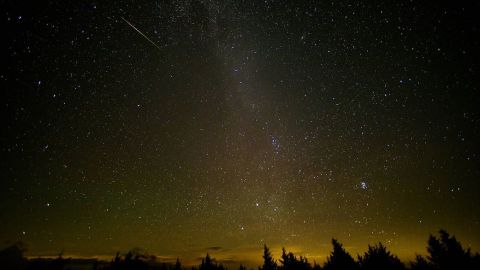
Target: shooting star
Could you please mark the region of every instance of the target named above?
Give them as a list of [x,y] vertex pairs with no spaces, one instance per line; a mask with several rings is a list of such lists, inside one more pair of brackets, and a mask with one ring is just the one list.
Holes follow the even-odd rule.
[[138,33],[148,41],[154,46],[158,49],[161,50],[162,50],[158,45],[149,38],[137,28],[131,23],[127,20],[124,18],[122,17],[120,18],[130,26]]

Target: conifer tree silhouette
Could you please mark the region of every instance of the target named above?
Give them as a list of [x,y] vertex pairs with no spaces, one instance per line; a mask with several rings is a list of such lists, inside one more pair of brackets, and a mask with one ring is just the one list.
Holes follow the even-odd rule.
[[328,270],[355,270],[360,269],[358,265],[350,254],[343,248],[342,244],[337,241],[336,239],[332,239],[332,243],[333,249],[332,253],[327,257],[327,260],[323,268],[323,269]]
[[199,266],[199,270],[224,270],[224,268],[222,264],[217,264],[214,262],[214,258],[213,260],[207,252],[206,258],[202,259],[201,265]]
[[369,245],[368,250],[363,257],[359,256],[358,260],[361,267],[361,269],[376,270],[388,269],[393,270],[399,270],[406,269],[402,262],[398,258],[398,257],[390,253],[382,243],[377,243],[379,244],[373,246]]
[[[290,254],[287,254],[285,248],[282,248],[282,253],[281,257],[280,262],[282,265],[282,270],[291,270],[291,261],[289,257]],[[293,254],[292,255],[293,257]]]
[[259,267],[260,270],[275,270],[277,269],[277,265],[274,259],[273,258],[271,253],[267,245],[264,245],[264,249],[263,256],[264,261],[262,267]]
[[307,270],[311,269],[311,267],[306,258],[301,256],[297,259],[297,258],[292,252],[286,253],[286,251],[284,247],[282,250],[282,254],[280,262],[282,263],[282,269],[285,270]]
[[212,262],[210,257],[208,253],[207,253],[205,258],[203,258],[201,263],[199,267],[199,270],[211,270],[212,268]]
[[27,265],[27,261],[25,257],[23,255],[26,250],[26,245],[22,242],[18,242],[0,251],[0,268],[5,269],[26,269]]
[[461,244],[454,236],[450,236],[449,233],[444,230],[439,230],[440,237],[438,238],[432,235],[431,234],[428,240],[427,252],[428,252],[426,259],[421,256],[417,256],[416,260],[412,264],[412,268],[419,269],[424,269],[426,264],[431,269],[445,270],[456,269],[480,269],[480,263],[479,254],[472,255],[470,249],[464,250]]
[[420,255],[416,255],[416,256],[415,260],[411,263],[411,270],[427,270],[431,268],[429,263],[428,262],[424,257]]
[[176,262],[174,268],[174,270],[182,270],[181,264],[179,259],[177,256]]
[[322,269],[321,266],[314,261],[314,263],[312,269],[313,270],[321,270]]

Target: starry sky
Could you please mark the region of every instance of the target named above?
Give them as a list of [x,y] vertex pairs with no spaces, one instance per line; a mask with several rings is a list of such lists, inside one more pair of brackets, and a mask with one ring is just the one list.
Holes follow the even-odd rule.
[[55,255],[63,249],[70,256],[110,256],[137,246],[166,260],[178,257],[186,263],[197,263],[196,259],[208,252],[223,263],[260,264],[263,244],[270,245],[277,258],[281,247],[322,263],[331,249],[330,238],[337,237],[353,255],[366,250],[368,244],[380,241],[403,260],[425,252],[427,236],[443,227],[474,251],[480,250],[480,129],[479,4],[429,3],[422,1],[288,1],[284,0],[246,1],[193,0],[121,1],[1,1],[2,51],[0,76],[2,124],[1,140],[0,239],[2,247],[19,239],[29,244],[28,256]]

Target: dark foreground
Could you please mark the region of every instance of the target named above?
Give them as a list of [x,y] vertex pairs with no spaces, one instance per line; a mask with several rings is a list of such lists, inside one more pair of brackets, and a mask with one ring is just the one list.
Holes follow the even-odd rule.
[[[367,251],[355,259],[350,255],[336,239],[332,239],[333,249],[323,265],[315,263],[311,264],[306,257],[297,256],[283,249],[282,255],[278,262],[273,258],[268,247],[264,245],[263,264],[257,270],[334,270],[338,269],[345,270],[399,270],[406,269],[419,270],[428,269],[443,270],[480,269],[480,257],[478,253],[473,254],[469,249],[464,249],[454,236],[450,236],[446,231],[441,230],[438,237],[430,235],[427,245],[427,256],[416,255],[415,260],[407,263],[400,261],[397,256],[389,252],[383,244],[369,245]],[[227,270],[223,265],[218,263],[207,254],[198,266],[190,267],[184,267],[178,258],[175,264],[159,262],[155,256],[148,255],[140,250],[134,249],[123,255],[119,253],[109,262],[101,261],[94,259],[81,259],[63,258],[61,254],[55,259],[46,259],[42,258],[28,259],[24,257],[25,248],[23,243],[19,242],[0,251],[0,269],[23,270],[73,270],[77,269],[110,270],[203,270]],[[240,265],[238,270],[247,270],[244,266]]]

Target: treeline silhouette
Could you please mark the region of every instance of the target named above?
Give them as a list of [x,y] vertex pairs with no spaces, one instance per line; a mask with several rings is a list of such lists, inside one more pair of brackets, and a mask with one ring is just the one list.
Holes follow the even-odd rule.
[[[281,257],[278,262],[274,259],[268,246],[264,245],[263,258],[263,264],[257,270],[365,270],[400,270],[404,269],[421,270],[456,270],[463,269],[467,270],[480,269],[480,257],[478,253],[472,254],[471,249],[464,249],[461,244],[454,236],[450,236],[445,230],[439,230],[439,237],[430,235],[427,244],[427,256],[416,255],[415,259],[406,265],[395,255],[390,252],[382,243],[368,246],[368,250],[362,255],[358,255],[356,260],[349,254],[338,240],[332,238],[333,249],[322,266],[316,263],[311,264],[306,257],[295,255],[291,252],[287,252],[283,247]],[[123,255],[119,253],[109,262],[102,262],[97,260],[64,259],[61,252],[56,259],[28,259],[24,257],[25,244],[18,242],[0,251],[0,269],[25,270],[55,270],[80,269],[107,270],[228,270],[221,263],[217,263],[208,253],[202,260],[200,265],[192,267],[183,267],[178,257],[174,264],[158,262],[155,256],[148,255],[139,249],[134,249]],[[240,265],[238,270],[246,270],[246,266]]]

